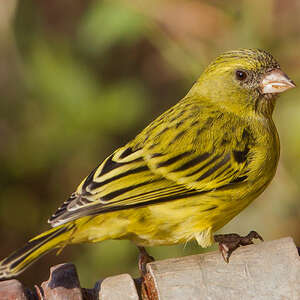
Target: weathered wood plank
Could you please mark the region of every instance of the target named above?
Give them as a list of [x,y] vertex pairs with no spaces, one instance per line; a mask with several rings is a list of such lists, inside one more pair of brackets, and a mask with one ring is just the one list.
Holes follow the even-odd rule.
[[223,300],[228,299],[232,300],[237,299],[273,299],[300,300],[300,260],[296,246],[291,238],[284,238],[279,240],[262,243],[245,247],[241,247],[234,252],[230,259],[230,263],[226,265],[219,252],[213,252],[181,258],[171,259],[153,262],[147,265],[148,272],[151,279],[157,292],[159,300],[185,300],[208,299]]
[[136,289],[135,284],[132,278],[129,274],[123,274],[121,275],[114,276],[106,278],[102,281],[100,290],[99,295],[99,300],[139,300],[139,297]]
[[43,299],[50,300],[81,300],[83,299],[79,281],[76,269],[73,264],[65,263],[67,264],[62,264],[55,266],[50,269],[50,277],[48,281],[42,283],[41,287],[43,291],[44,297]]
[[0,299],[3,300],[25,300],[27,299],[24,288],[20,282],[14,279],[10,280],[8,280],[6,281],[0,282]]

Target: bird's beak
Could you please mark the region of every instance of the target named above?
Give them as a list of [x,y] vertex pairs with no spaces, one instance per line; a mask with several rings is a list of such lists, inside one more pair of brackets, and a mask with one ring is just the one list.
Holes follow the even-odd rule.
[[289,79],[287,75],[279,69],[275,69],[265,74],[267,75],[264,75],[261,81],[261,90],[263,94],[274,93],[280,93],[292,88],[296,87],[296,86],[291,79]]

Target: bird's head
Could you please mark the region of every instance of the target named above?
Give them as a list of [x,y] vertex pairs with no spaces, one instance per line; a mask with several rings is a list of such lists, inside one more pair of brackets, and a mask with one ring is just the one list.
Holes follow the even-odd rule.
[[256,113],[271,116],[274,108],[276,96],[280,93],[296,86],[281,69],[278,63],[271,54],[263,50],[255,49],[239,49],[241,50],[230,51],[223,54],[218,57],[209,65],[195,84],[191,92],[199,94],[208,100],[217,103],[227,109],[240,114],[251,114]]

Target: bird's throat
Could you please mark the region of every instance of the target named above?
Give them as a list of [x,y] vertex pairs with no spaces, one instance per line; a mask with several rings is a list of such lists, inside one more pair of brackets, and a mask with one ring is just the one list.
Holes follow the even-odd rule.
[[260,95],[256,101],[255,105],[255,109],[257,113],[261,114],[267,117],[271,117],[274,110],[275,105],[276,101],[277,95],[273,94],[267,94],[263,95]]

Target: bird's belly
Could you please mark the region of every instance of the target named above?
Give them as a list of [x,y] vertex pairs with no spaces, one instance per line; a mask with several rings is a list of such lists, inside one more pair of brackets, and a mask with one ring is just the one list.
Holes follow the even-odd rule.
[[217,230],[222,227],[241,211],[244,207],[249,204],[244,201],[238,201],[238,199],[221,199],[215,192],[210,194],[192,197],[150,206],[119,211],[96,216],[89,219],[86,226],[82,223],[76,234],[76,240],[71,241],[74,243],[84,242],[98,242],[109,239],[128,239],[141,246],[169,245],[185,243],[191,240],[196,239],[199,244],[204,247],[210,246],[213,242],[213,233]]

